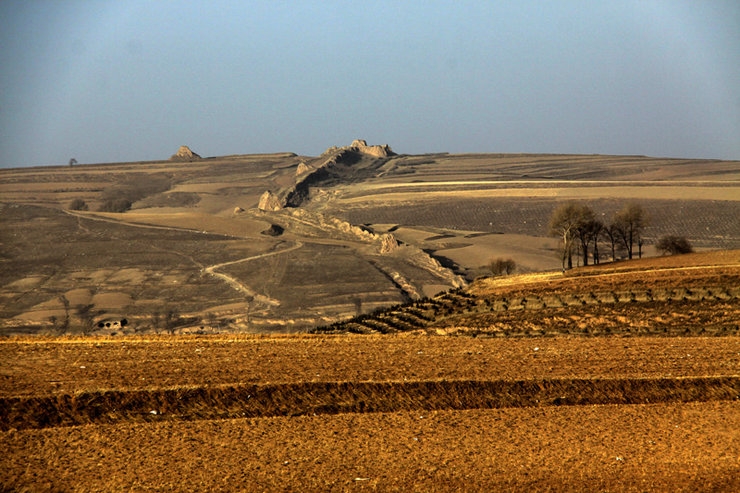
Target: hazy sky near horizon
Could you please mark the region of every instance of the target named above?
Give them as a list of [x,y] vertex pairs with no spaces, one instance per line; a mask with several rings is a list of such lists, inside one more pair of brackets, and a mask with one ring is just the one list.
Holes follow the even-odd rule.
[[345,145],[360,137],[372,144],[389,144],[397,153],[496,152],[638,154],[675,157],[740,159],[740,3],[735,0],[513,1],[318,1],[187,1],[3,0],[0,4],[0,167],[65,164],[72,158],[87,163],[166,159],[184,144],[203,156],[287,151],[316,156],[332,145]]

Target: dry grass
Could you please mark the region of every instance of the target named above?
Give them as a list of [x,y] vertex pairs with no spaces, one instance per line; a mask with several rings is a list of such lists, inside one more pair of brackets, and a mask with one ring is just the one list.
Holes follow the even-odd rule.
[[479,279],[465,290],[451,290],[431,298],[406,304],[315,329],[316,333],[378,333],[412,332],[499,337],[532,337],[565,335],[594,336],[617,335],[622,337],[643,336],[723,336],[740,334],[738,302],[740,298],[740,251],[723,251],[673,257],[610,263],[570,271],[566,273],[552,272]]
[[481,409],[575,405],[635,404],[734,400],[740,396],[740,377],[699,377],[695,378],[623,379],[565,379],[496,381],[332,382],[298,383],[294,384],[203,387],[184,387],[150,390],[81,392],[45,397],[7,398],[0,400],[0,431],[125,422],[157,422],[171,420],[192,420],[286,416],[313,416],[326,414]]

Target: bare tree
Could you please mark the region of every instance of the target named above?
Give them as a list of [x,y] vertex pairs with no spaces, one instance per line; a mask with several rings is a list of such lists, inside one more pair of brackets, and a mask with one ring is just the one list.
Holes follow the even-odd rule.
[[619,235],[618,228],[614,223],[604,227],[602,231],[602,235],[609,241],[611,249],[611,261],[616,261],[617,257],[616,258],[617,249],[620,245],[619,241]]
[[633,259],[634,244],[638,243],[638,254],[641,259],[642,252],[642,233],[648,222],[646,214],[641,206],[635,203],[630,203],[617,213],[614,220],[615,231],[618,238],[625,248],[629,259]]
[[66,333],[69,328],[70,320],[70,303],[64,294],[63,294],[58,297],[63,306],[65,314],[64,319],[59,326],[58,331],[60,335]]
[[512,273],[516,270],[516,262],[512,259],[508,259],[498,258],[493,260],[489,263],[489,267],[491,271],[494,276],[501,276],[508,275]]
[[550,221],[550,234],[562,238],[561,258],[563,270],[567,267],[570,270],[573,266],[573,254],[577,249],[578,242],[584,257],[584,265],[587,265],[588,251],[588,246],[592,240],[589,225],[589,223],[595,220],[593,212],[588,206],[574,203],[567,203],[559,207],[554,211]]
[[211,312],[206,312],[205,317],[207,325],[213,330],[215,327],[217,322],[217,318],[215,314]]
[[58,325],[58,319],[55,315],[51,315],[48,319],[51,324],[52,328],[52,333],[58,333],[59,328]]
[[156,310],[151,314],[152,327],[157,334],[159,333],[161,318],[160,312]]
[[255,297],[251,295],[247,294],[245,297],[246,307],[246,320],[247,328],[249,328],[250,322],[250,313],[253,307],[253,302],[255,301]]
[[86,202],[82,199],[78,198],[72,200],[68,206],[69,211],[70,210],[81,211],[88,211],[89,207]]
[[597,219],[593,219],[589,224],[589,233],[591,240],[593,243],[593,254],[594,264],[599,264],[600,260],[599,243],[606,225],[602,221]]
[[596,220],[593,211],[587,206],[581,206],[578,214],[575,232],[579,242],[580,251],[582,255],[584,267],[588,265],[589,251],[589,246],[593,240],[595,224]]
[[165,313],[164,320],[165,330],[169,333],[174,335],[180,317],[179,313],[174,309],[168,309]]

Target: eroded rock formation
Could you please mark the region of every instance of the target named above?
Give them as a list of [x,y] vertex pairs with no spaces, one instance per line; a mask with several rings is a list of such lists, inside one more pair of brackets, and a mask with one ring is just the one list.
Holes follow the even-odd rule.
[[265,191],[261,196],[258,203],[258,208],[263,211],[278,211],[282,209],[282,205],[280,201],[276,195],[269,191]]
[[187,162],[196,160],[201,159],[201,156],[194,152],[187,146],[182,146],[178,149],[177,153],[171,156],[169,160],[176,161],[187,161]]
[[304,162],[300,162],[296,170],[296,176],[300,176],[310,172],[314,170],[315,169],[308,165]]
[[399,248],[399,244],[395,237],[391,233],[387,233],[380,236],[380,253],[383,254],[391,253],[392,252]]
[[366,141],[362,139],[355,139],[350,146],[350,148],[359,152],[380,158],[387,157],[395,154],[392,150],[388,144],[380,145],[376,145],[368,146]]

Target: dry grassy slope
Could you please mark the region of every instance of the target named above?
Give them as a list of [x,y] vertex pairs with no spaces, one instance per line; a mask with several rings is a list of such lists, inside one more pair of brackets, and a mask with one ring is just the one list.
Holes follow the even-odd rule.
[[[282,216],[249,212],[265,189],[278,190],[295,185],[298,162],[314,159],[287,154],[220,157],[183,163],[169,161],[0,170],[0,192],[3,202],[24,208],[31,221],[3,213],[4,228],[0,250],[0,266],[3,333],[55,331],[51,318],[65,315],[58,296],[68,295],[85,302],[91,299],[102,318],[127,316],[141,330],[154,330],[153,316],[164,298],[183,315],[177,330],[203,330],[295,331],[398,303],[411,293],[431,295],[454,286],[454,277],[424,263],[418,255],[381,256],[371,251],[374,245],[309,218],[339,219],[354,224],[370,223],[375,233],[391,233],[413,246],[429,251],[470,280],[483,273],[486,262],[493,256],[513,256],[524,271],[556,268],[555,241],[544,236],[548,216],[562,199],[583,199],[608,216],[629,197],[639,199],[654,220],[646,234],[651,238],[664,233],[685,234],[699,248],[736,248],[740,244],[738,175],[736,162],[663,159],[631,156],[459,155],[394,156],[377,162],[369,158],[333,168],[328,181],[317,181],[309,190],[310,200],[301,206],[310,224],[286,219],[286,235],[272,239],[260,234],[272,222],[280,222]],[[125,196],[134,199],[133,209],[125,214],[88,214],[84,217],[66,217],[56,213],[74,198],[83,198],[94,211],[106,198]],[[280,301],[281,305],[248,306],[243,294],[257,291],[260,298]],[[306,269],[305,263],[310,256],[336,258],[321,269]],[[226,264],[219,278],[202,274],[206,268]],[[345,274],[351,270],[364,275],[367,283],[355,283]],[[142,225],[159,225],[162,229],[142,229]],[[228,237],[203,236],[202,231]],[[100,216],[115,223],[99,222]]]
[[[736,220],[740,213],[738,167],[736,162],[666,159],[631,156],[505,155],[429,155],[425,156],[400,156],[388,162],[389,172],[366,182],[337,188],[337,197],[332,205],[335,213],[355,223],[384,223],[399,229],[420,228],[451,236],[447,241],[430,242],[423,246],[455,262],[470,279],[483,274],[485,264],[494,256],[512,256],[525,271],[555,269],[557,265],[555,243],[545,244],[548,218],[556,206],[566,200],[585,201],[607,221],[628,201],[638,201],[652,219],[645,233],[648,244],[665,234],[685,235],[698,249],[740,248],[740,229]],[[490,233],[475,237],[470,233]]]
[[[576,270],[577,278],[548,275],[485,282],[423,306],[404,320],[423,329],[389,336],[213,337],[35,338],[0,341],[0,385],[3,421],[32,418],[39,425],[98,423],[81,426],[0,430],[0,489],[14,491],[113,490],[398,491],[646,491],[738,491],[740,409],[732,397],[737,394],[739,337],[663,337],[699,333],[700,326],[722,335],[737,327],[737,251],[697,258],[677,269],[689,257],[601,266],[621,272]],[[737,163],[663,161],[637,157],[571,156],[436,156],[400,156],[377,180],[460,180],[460,169],[477,181],[498,170],[504,180],[521,179],[534,170],[543,178],[737,180]],[[153,223],[186,222],[178,213],[196,212],[186,227],[208,231],[209,217],[228,218],[236,205],[253,202],[264,184],[286,185],[292,156],[262,156],[264,168],[249,176],[240,158],[190,163],[193,175],[172,189],[201,199],[188,207],[137,209]],[[108,167],[88,167],[90,186],[47,175],[48,169],[0,172],[2,200],[59,207],[82,192],[95,201],[109,184]],[[224,248],[178,251],[173,245],[194,245],[182,231],[172,237],[146,238],[171,254],[148,259],[169,269],[189,262],[182,254],[216,263],[239,258],[239,248],[227,247],[229,259],[211,257]],[[543,395],[547,398],[533,407],[459,410],[478,390],[524,381],[512,396],[524,400]],[[600,393],[668,401],[658,404],[557,406],[594,396],[601,379],[611,386]],[[44,270],[12,281],[24,296],[33,296],[37,287],[54,280],[69,281],[61,273]],[[538,337],[548,316],[553,332],[611,326],[609,337]],[[238,415],[254,409],[244,389],[261,391],[260,402],[276,417],[244,419],[191,419]],[[75,271],[134,281],[152,273],[130,266],[116,273],[81,264]],[[425,406],[426,397],[444,396],[449,389],[452,399],[436,411]],[[498,337],[426,337],[421,334],[458,331]],[[158,173],[182,173],[184,164],[151,163]],[[655,328],[668,328],[658,337],[623,338],[625,326],[641,334],[653,334]],[[140,164],[118,165],[121,173],[146,173]],[[321,414],[331,412],[406,409],[398,412]],[[2,275],[11,277],[19,264],[3,263]],[[104,232],[83,221],[89,236]],[[181,280],[182,272],[168,272],[168,281]],[[422,190],[405,198],[413,202],[426,193]],[[284,264],[277,261],[269,267],[283,273]],[[332,202],[314,203],[330,213]],[[182,395],[190,408],[177,408]],[[174,299],[182,293],[171,289],[166,295]],[[148,204],[167,204],[165,196]],[[111,259],[109,248],[98,260]],[[488,407],[474,398],[472,407]],[[549,298],[556,287],[563,296]],[[370,222],[379,223],[376,208]],[[34,185],[49,179],[49,187]],[[550,388],[557,394],[537,394]]]

